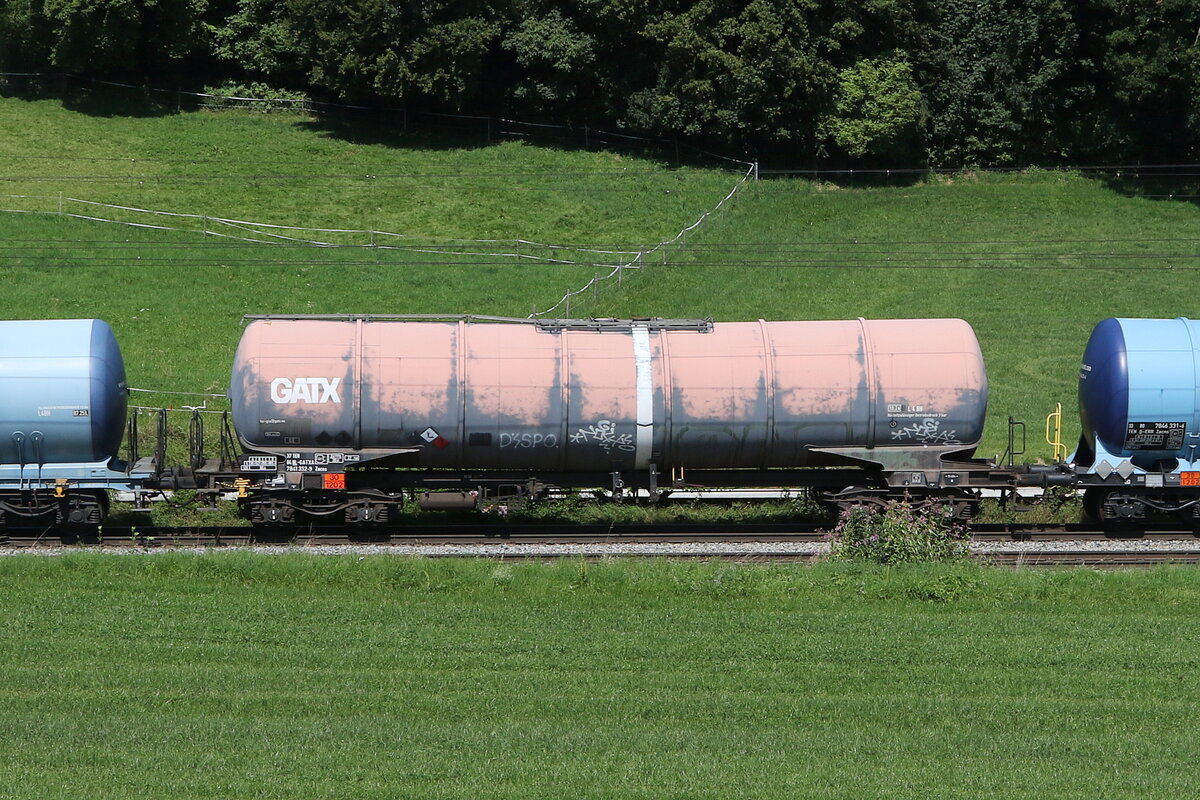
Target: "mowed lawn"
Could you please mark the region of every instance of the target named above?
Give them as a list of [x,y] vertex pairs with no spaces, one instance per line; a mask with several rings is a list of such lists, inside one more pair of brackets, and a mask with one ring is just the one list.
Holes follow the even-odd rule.
[[7,798],[346,797],[896,797],[1179,798],[1200,791],[1195,764],[1200,756],[1200,573],[1194,570],[1017,572],[968,566],[892,569],[676,563],[660,561],[513,563],[210,553],[206,555],[18,557],[0,560],[0,795]]

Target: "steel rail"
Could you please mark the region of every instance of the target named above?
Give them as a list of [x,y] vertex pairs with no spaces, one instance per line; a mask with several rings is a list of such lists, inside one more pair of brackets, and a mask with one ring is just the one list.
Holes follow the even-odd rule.
[[[275,530],[238,526],[112,526],[86,531],[48,527],[43,529],[12,529],[0,533],[0,546],[11,548],[59,546],[160,547],[181,546],[217,547],[256,544],[330,545],[363,543],[409,545],[463,544],[504,542],[514,544],[693,543],[717,542],[812,543],[826,540],[825,526],[814,523],[598,523],[495,523],[412,524],[377,528],[306,526]],[[1018,524],[978,524],[971,527],[971,542],[1108,542],[1125,539],[1140,541],[1197,541],[1197,531],[1164,528],[1141,531],[1106,531],[1079,524],[1022,523]]]

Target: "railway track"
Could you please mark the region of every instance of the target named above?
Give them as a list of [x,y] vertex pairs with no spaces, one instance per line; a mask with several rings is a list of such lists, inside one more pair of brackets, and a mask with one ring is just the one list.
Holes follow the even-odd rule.
[[[564,557],[598,558],[613,555],[776,561],[811,561],[824,555],[824,533],[816,524],[774,524],[576,525],[520,524],[413,525],[368,535],[335,528],[303,528],[273,535],[245,527],[111,527],[86,535],[54,529],[12,532],[0,537],[0,546],[10,552],[100,548],[117,551],[258,546],[281,546],[325,552],[327,548],[358,548],[360,552],[387,552],[435,557],[462,556],[537,559]],[[1023,567],[1052,566],[1082,566],[1109,568],[1200,563],[1200,538],[1191,530],[1153,530],[1136,534],[1106,532],[1080,525],[1017,524],[979,524],[972,528],[972,548],[977,556],[996,564]]]

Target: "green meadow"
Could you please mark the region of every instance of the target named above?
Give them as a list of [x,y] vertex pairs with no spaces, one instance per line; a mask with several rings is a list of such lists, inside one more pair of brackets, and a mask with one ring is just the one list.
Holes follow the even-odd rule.
[[624,561],[531,563],[294,555],[267,557],[229,552],[200,555],[19,557],[0,559],[0,796],[7,798],[455,798],[814,797],[837,798],[1175,798],[1197,794],[1200,572],[1187,568],[1119,572],[991,570],[976,566],[889,569]]
[[[1191,290],[1200,264],[1200,211],[1181,182],[1164,189],[1126,178],[1119,184],[1065,172],[934,176],[886,186],[781,177],[745,182],[732,200],[715,210],[744,173],[671,164],[619,152],[548,148],[525,142],[439,140],[374,124],[338,124],[294,115],[120,107],[106,113],[93,105],[0,97],[0,207],[28,213],[0,213],[0,312],[7,317],[101,316],[116,328],[134,387],[217,393],[224,388],[243,313],[472,313],[526,316],[644,251],[642,269],[624,271],[572,300],[570,315],[712,317],[718,320],[960,316],[972,323],[982,342],[991,382],[991,408],[982,453],[1002,452],[1008,415],[1025,420],[1035,432],[1056,401],[1066,406],[1066,441],[1079,434],[1072,415],[1078,359],[1092,325],[1108,316],[1196,316]],[[1031,456],[1049,458],[1049,449],[1032,438]],[[701,226],[677,240],[677,233],[711,211]],[[81,219],[71,214],[158,227],[142,227]]]

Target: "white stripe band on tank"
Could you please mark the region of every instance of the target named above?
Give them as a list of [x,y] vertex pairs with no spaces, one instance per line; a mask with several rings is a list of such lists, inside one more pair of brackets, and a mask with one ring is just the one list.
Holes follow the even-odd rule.
[[636,375],[636,436],[635,469],[649,469],[654,434],[652,360],[648,327],[636,325],[632,329],[632,335]]

